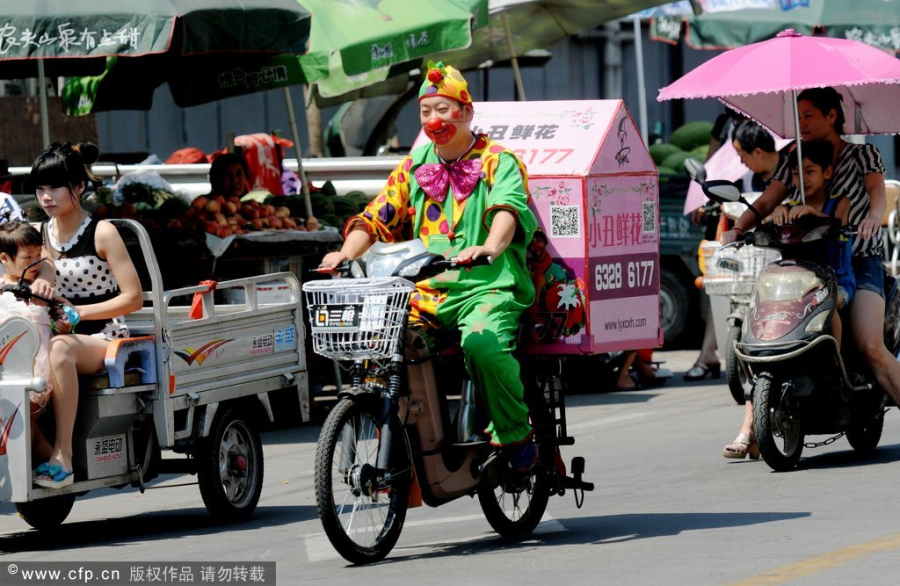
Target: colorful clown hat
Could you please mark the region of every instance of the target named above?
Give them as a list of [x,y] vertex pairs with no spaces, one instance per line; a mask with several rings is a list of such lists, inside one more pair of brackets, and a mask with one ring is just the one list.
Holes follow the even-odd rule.
[[420,89],[418,98],[421,102],[423,98],[439,96],[447,97],[463,104],[470,105],[472,101],[467,82],[460,72],[454,67],[445,65],[440,61],[436,63],[428,61],[426,78]]

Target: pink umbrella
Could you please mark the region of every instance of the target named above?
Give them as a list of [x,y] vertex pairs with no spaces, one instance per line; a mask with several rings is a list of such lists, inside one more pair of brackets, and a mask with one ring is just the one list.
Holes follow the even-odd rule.
[[843,94],[847,134],[879,134],[900,132],[900,109],[895,107],[900,101],[900,60],[881,50],[857,41],[819,37],[805,37],[786,29],[775,38],[728,51],[699,66],[659,92],[658,100],[705,98],[718,98],[728,106],[756,120],[784,139],[797,136],[793,94],[804,89],[831,86]]
[[842,93],[847,134],[875,134],[900,132],[900,79],[900,60],[878,49],[857,41],[819,37],[805,37],[786,29],[775,38],[728,51],[704,63],[660,91],[658,100],[702,98],[717,98],[730,107],[757,121],[781,137],[795,137],[800,133],[796,109],[796,94],[804,89],[830,86]]

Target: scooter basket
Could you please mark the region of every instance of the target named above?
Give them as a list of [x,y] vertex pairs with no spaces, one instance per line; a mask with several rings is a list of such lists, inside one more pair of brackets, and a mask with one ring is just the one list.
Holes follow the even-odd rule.
[[704,288],[709,295],[740,296],[750,296],[759,273],[766,265],[781,258],[780,252],[773,249],[755,247],[750,245],[739,248],[723,248],[719,246],[710,252],[706,266],[706,271],[703,282]]
[[407,317],[409,299],[416,286],[408,280],[396,277],[385,278],[339,279],[307,282],[301,287],[305,293],[311,326],[313,349],[317,354],[337,360],[353,360],[390,358],[397,352],[401,333]]

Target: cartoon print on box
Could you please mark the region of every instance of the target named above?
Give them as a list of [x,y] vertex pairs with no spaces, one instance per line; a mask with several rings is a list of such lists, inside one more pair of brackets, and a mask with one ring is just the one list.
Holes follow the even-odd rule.
[[551,342],[560,338],[575,335],[585,328],[587,315],[585,308],[586,290],[585,283],[560,259],[554,259],[547,249],[547,236],[539,229],[535,234],[528,250],[528,267],[536,292],[536,300],[529,312],[525,325],[528,335],[522,339],[534,342]]

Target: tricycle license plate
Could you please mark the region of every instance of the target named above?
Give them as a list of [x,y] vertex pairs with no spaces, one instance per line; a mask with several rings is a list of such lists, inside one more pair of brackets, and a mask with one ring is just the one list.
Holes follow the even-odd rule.
[[361,314],[359,305],[355,304],[331,304],[327,305],[314,305],[310,307],[313,317],[313,329],[325,330],[339,332],[354,332],[359,331]]

